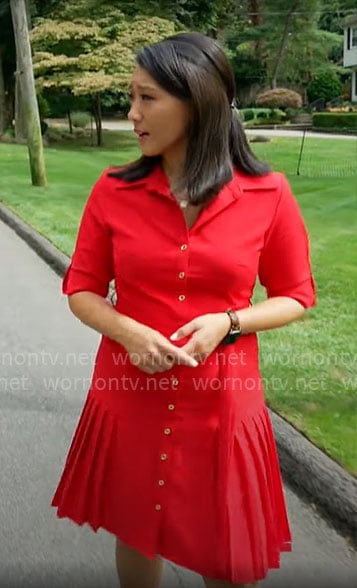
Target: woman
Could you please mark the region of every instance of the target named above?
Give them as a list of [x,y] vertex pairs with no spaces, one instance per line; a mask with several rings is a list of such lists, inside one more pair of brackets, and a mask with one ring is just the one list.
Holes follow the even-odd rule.
[[[306,231],[297,205],[282,174],[273,174],[252,155],[232,106],[235,93],[233,73],[222,50],[211,38],[186,32],[141,50],[132,78],[130,119],[139,138],[142,158],[122,169],[107,170],[95,185],[85,209],[72,262],[62,286],[69,299],[70,309],[79,319],[103,335],[88,396],[53,503],[58,509],[58,516],[105,529],[116,536],[116,559],[121,588],[156,588],[159,584],[162,569],[161,556],[202,574],[207,588],[250,585],[265,577],[269,569],[279,567],[280,552],[289,550],[291,541],[271,424],[265,405],[258,365],[257,331],[279,327],[302,317],[305,308],[314,304],[314,286],[310,268]],[[267,300],[251,305],[250,301],[257,275],[267,291]],[[108,285],[114,277],[118,296],[113,308],[106,300]]]

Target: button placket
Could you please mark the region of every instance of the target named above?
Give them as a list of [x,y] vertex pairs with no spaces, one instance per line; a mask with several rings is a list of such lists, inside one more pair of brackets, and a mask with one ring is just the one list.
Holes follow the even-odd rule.
[[[177,274],[178,279],[181,280],[185,280],[186,276],[187,262],[187,256],[185,260],[185,261],[182,265],[180,270]],[[185,294],[181,291],[182,292],[178,294],[178,300],[183,303],[186,299],[186,294]],[[188,244],[186,243],[182,243],[184,244],[181,244],[180,248],[182,252],[187,252],[188,248]],[[186,282],[183,282],[181,287],[186,285]]]
[[[166,445],[172,440],[170,439],[174,433],[173,424],[169,421],[162,430],[163,438],[162,452],[159,454],[159,458],[162,465],[160,469],[162,472],[166,471],[166,468],[170,467],[170,445]],[[179,379],[175,376],[171,376],[171,388],[173,392],[177,391],[179,384]],[[163,491],[163,487],[167,484],[166,483],[165,475],[161,475],[157,481],[158,486],[162,489],[159,494],[162,496],[161,492]],[[176,410],[176,405],[171,401],[167,406],[167,410],[172,413]],[[155,506],[155,510],[161,510],[163,505],[158,502]],[[166,438],[166,442],[164,441]]]

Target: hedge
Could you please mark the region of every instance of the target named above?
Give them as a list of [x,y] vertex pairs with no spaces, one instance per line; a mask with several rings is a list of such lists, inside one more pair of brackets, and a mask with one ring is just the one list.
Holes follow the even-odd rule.
[[344,129],[355,130],[357,131],[357,113],[338,113],[313,113],[313,128],[332,128],[340,130]]

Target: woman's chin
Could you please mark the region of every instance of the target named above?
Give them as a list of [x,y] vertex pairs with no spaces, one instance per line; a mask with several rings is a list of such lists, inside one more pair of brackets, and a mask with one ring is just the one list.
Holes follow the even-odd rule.
[[160,155],[160,152],[158,150],[146,145],[141,145],[140,147],[142,154],[146,156],[151,157],[155,156]]

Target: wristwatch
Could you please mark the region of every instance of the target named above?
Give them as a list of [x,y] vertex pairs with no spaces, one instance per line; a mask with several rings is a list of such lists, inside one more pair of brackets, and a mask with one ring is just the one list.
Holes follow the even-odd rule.
[[231,321],[231,325],[230,329],[227,334],[224,338],[222,342],[225,344],[231,344],[237,341],[242,333],[239,318],[236,312],[232,309],[227,309],[225,312],[227,313]]

